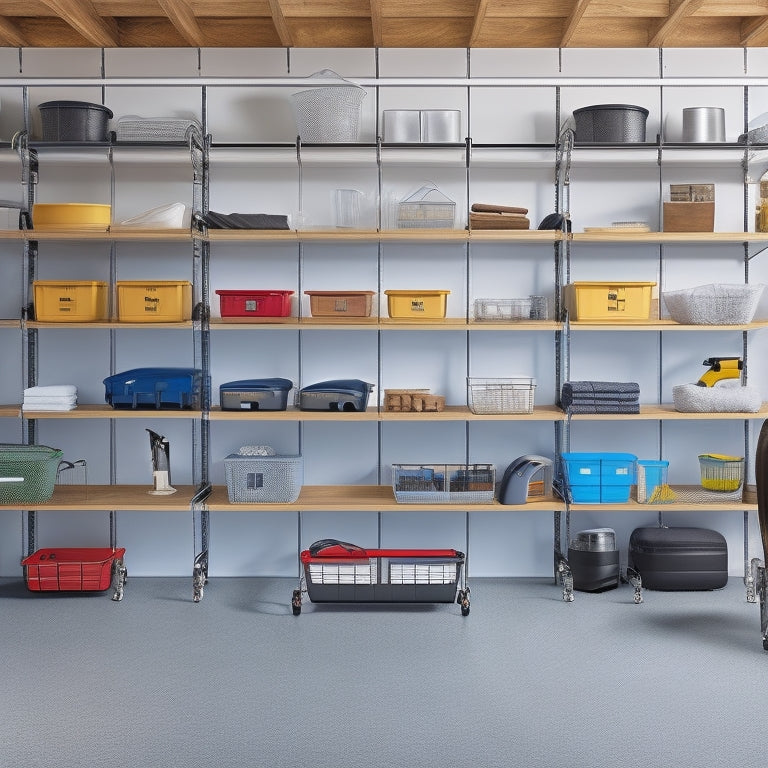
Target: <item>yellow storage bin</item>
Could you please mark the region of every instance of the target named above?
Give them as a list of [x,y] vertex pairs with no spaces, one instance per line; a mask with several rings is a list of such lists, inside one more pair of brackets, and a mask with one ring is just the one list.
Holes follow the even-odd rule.
[[108,231],[111,221],[111,206],[107,204],[73,203],[34,203],[32,210],[32,222],[34,230],[85,230]]
[[613,322],[627,320],[647,320],[650,316],[652,292],[656,282],[584,281],[577,281],[565,286],[564,293],[565,306],[572,320],[605,320]]
[[388,305],[388,313],[390,318],[406,318],[420,320],[442,318],[446,317],[447,298],[450,290],[386,290]]
[[103,321],[108,319],[108,283],[100,281],[33,281],[35,317],[40,322],[80,322]]
[[192,303],[192,284],[188,281],[167,281],[116,281],[118,313],[118,320],[122,322],[179,322],[191,319]]

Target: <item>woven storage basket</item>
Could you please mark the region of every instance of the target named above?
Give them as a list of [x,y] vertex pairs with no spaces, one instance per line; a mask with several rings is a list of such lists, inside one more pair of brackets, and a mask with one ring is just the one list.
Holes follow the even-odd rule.
[[291,96],[298,132],[303,143],[323,143],[354,142],[358,140],[361,105],[366,93],[364,89],[346,80],[332,70],[325,69],[310,75],[310,79],[337,80],[339,85],[316,87],[298,92]]
[[734,387],[727,380],[714,387],[704,387],[692,383],[674,386],[672,392],[675,409],[680,412],[720,412],[757,413],[763,403],[759,388],[748,386],[741,386],[738,381],[734,381]]
[[703,325],[735,325],[751,322],[755,313],[765,286],[761,284],[707,284],[687,289],[665,292],[661,295],[672,319],[680,324]]
[[39,445],[0,444],[0,503],[9,504],[25,502],[36,503],[48,500],[52,496],[59,463],[62,457],[62,450]]

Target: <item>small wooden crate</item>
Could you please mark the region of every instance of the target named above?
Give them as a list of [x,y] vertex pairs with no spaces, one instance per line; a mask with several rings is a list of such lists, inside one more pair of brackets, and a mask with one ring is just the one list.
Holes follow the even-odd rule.
[[714,232],[714,222],[715,202],[663,202],[663,232]]
[[445,408],[445,396],[430,394],[429,389],[388,389],[384,391],[385,399],[385,410],[392,412],[442,412]]
[[310,298],[310,310],[313,317],[367,317],[371,316],[373,291],[304,291]]

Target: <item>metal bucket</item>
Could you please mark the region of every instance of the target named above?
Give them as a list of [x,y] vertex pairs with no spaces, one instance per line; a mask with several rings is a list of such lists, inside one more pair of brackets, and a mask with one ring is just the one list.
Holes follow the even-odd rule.
[[715,107],[692,107],[683,109],[683,141],[695,143],[725,142],[725,113],[723,108]]

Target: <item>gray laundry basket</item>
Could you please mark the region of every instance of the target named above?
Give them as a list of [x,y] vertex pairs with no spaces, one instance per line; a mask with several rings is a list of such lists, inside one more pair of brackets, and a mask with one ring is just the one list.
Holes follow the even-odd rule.
[[295,93],[291,96],[299,137],[303,143],[336,143],[353,142],[358,141],[361,105],[366,93],[364,89],[346,80],[332,70],[325,69],[311,75],[310,78],[336,81],[340,84],[315,87]]
[[628,104],[603,104],[589,106],[574,110],[573,114],[575,122],[575,139],[577,143],[641,143],[646,141],[646,120],[650,111],[642,107]]

